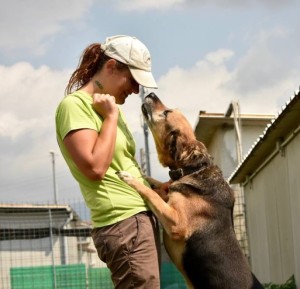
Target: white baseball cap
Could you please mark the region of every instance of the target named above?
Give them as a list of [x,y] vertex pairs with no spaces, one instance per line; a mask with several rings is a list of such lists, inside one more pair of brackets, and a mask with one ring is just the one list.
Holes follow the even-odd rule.
[[136,82],[145,87],[150,88],[157,88],[157,85],[151,71],[151,57],[149,51],[145,45],[140,41],[134,37],[123,35],[115,35],[117,36],[108,37],[105,41],[101,46],[104,52],[104,54],[125,64],[129,67],[131,73]]

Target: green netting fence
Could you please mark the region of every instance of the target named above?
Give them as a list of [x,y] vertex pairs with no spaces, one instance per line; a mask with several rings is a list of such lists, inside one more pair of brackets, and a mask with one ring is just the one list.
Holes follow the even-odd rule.
[[[110,271],[106,268],[88,268],[83,264],[75,264],[73,265],[43,266],[25,267],[14,267],[10,269],[11,289],[114,289],[110,276]],[[184,281],[181,275],[172,263],[162,263],[161,282],[161,289],[186,289]]]

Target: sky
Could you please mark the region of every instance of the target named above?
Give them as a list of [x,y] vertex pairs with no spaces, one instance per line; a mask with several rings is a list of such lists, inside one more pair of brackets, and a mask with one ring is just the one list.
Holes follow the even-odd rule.
[[[300,86],[300,17],[300,1],[296,0],[116,0],[109,1],[97,0],[9,0],[2,0],[0,14],[0,128],[0,203],[54,203],[55,193],[59,203],[80,199],[81,195],[77,183],[73,180],[56,143],[54,118],[56,107],[64,95],[65,88],[71,74],[76,67],[82,51],[91,43],[104,41],[106,37],[121,34],[136,36],[149,48],[152,59],[152,70],[159,87],[155,92],[169,108],[180,108],[194,128],[197,122],[199,111],[225,113],[231,101],[239,101],[242,113],[276,114]],[[144,143],[140,106],[142,99],[140,95],[130,95],[122,107],[137,144],[137,160]],[[168,179],[168,170],[159,165],[151,136],[149,135],[151,168],[152,176],[161,180]],[[52,154],[56,163],[53,167]]]

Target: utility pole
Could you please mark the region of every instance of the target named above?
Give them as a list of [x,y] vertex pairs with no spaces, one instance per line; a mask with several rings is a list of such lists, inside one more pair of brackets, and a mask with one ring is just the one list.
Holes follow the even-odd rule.
[[54,151],[50,151],[50,153],[52,161],[52,167],[53,183],[53,187],[54,197],[54,201],[56,205],[58,204],[57,191],[56,177],[55,166],[55,155]]
[[225,114],[226,117],[230,117],[233,113],[234,130],[236,135],[236,141],[237,159],[237,165],[239,165],[241,163],[242,159],[242,137],[241,130],[242,130],[241,126],[240,107],[239,102],[237,101],[232,101],[230,104],[228,109],[226,113]]
[[237,154],[238,166],[241,162],[242,160],[242,141],[241,126],[240,109],[239,102],[237,101],[232,101],[233,115],[234,119],[234,123],[236,135],[236,140]]
[[[146,171],[145,173],[149,176],[151,176],[150,159],[149,145],[148,140],[148,127],[145,121],[142,118],[142,126],[144,134],[145,145],[145,149],[146,165]],[[142,85],[140,88],[140,95],[142,103],[144,103],[143,102],[146,92],[145,88]],[[143,162],[142,159],[141,162]]]

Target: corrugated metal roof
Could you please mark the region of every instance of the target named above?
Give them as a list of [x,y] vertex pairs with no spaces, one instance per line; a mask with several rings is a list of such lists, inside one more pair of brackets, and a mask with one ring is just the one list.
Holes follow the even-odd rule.
[[80,216],[73,210],[71,206],[67,205],[60,205],[56,204],[52,205],[48,204],[12,204],[0,203],[0,212],[4,212],[9,213],[15,212],[22,213],[20,212],[27,213],[38,213],[36,212],[46,213],[50,210],[52,213],[59,214],[63,213],[64,214],[68,215],[72,214],[73,220],[81,220]]
[[10,208],[23,209],[21,208],[30,209],[64,209],[70,211],[71,209],[72,208],[68,205],[57,205],[39,204],[18,204],[0,203],[0,208]]
[[[0,215],[1,219],[0,232],[0,241],[6,240],[36,239],[50,237],[50,234],[62,236],[75,237],[89,237],[92,229],[90,224],[83,222],[74,210],[68,205],[24,204],[2,204],[0,206]],[[65,227],[67,221],[72,223],[71,227]],[[49,214],[51,211],[51,226],[49,222],[50,219]]]
[[300,94],[298,89],[282,108],[278,114],[266,127],[263,133],[257,139],[244,157],[240,165],[234,171],[229,178],[229,182],[233,184],[237,183],[241,183],[245,182],[248,177],[255,172],[258,167],[262,164],[269,155],[276,150],[278,143],[282,142],[297,129],[300,127]]

